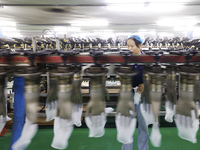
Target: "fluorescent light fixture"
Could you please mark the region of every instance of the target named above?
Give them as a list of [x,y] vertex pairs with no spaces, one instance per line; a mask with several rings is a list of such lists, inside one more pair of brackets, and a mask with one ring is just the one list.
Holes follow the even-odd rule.
[[129,3],[130,4],[131,3],[142,2],[143,1],[143,2],[147,0],[106,0],[105,1],[105,3],[110,4],[120,4],[124,3],[122,4]]
[[124,12],[140,12],[144,11],[144,5],[142,4],[122,4],[118,5],[106,6],[107,9],[111,11]]
[[16,27],[8,27],[10,26],[6,27],[4,25],[1,29],[2,31],[2,35],[6,37],[22,37],[22,36],[19,31],[19,29],[18,31]]
[[6,26],[16,26],[16,22],[10,21],[4,21],[3,19],[1,20],[0,18],[0,26],[3,26],[1,27]]
[[191,1],[189,0],[105,0],[105,3],[110,4],[123,4],[128,3],[126,4],[138,3],[153,2],[151,3],[155,2],[156,4],[156,2],[163,3],[169,2],[170,3],[185,3]]
[[114,34],[116,34],[116,36],[127,36],[131,34],[130,32],[119,32]]
[[157,25],[162,26],[193,26],[197,24],[197,20],[193,19],[186,18],[180,19],[166,18],[167,19],[163,19],[157,22]]
[[105,29],[103,30],[94,30],[95,33],[112,33],[114,31],[109,29]]
[[75,21],[71,23],[71,26],[107,26],[110,24],[105,20],[89,20],[87,21]]
[[78,27],[55,27],[54,30],[56,33],[63,33],[63,34],[67,32],[80,32],[80,28]]
[[184,5],[180,3],[172,3],[166,2],[168,3],[150,3],[149,6],[146,7],[146,11],[151,12],[156,12],[165,13],[163,12],[170,13],[176,11],[178,11],[184,8]]
[[159,32],[158,35],[162,37],[173,37],[174,35],[170,33],[166,32]]
[[46,34],[42,37],[47,38],[55,38],[55,36],[51,34]]
[[192,31],[193,30],[193,26],[175,26],[174,29],[176,31],[187,31],[185,32],[189,31]]
[[2,32],[14,32],[19,31],[15,28],[17,27],[4,27],[3,25],[2,30]]
[[193,37],[195,38],[199,38],[200,36],[200,27],[194,27],[193,30]]
[[178,11],[184,7],[184,5],[180,3],[147,3],[149,4],[143,3],[137,3],[133,4],[134,3],[130,4],[124,4],[116,5],[118,4],[107,6],[106,7],[108,10],[122,12],[120,11],[127,12],[141,12],[148,13],[146,12],[152,13],[157,12],[162,13],[167,12],[165,13],[170,13],[176,11]]
[[6,37],[22,37],[22,35],[18,32],[14,32],[10,33],[6,32],[2,32],[2,35]]

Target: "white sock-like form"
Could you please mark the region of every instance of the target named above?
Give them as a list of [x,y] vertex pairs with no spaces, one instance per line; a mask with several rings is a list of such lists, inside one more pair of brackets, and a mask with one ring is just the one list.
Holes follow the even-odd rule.
[[89,129],[89,137],[102,137],[104,135],[105,131],[104,127],[106,123],[106,115],[105,113],[101,113],[101,115],[95,116],[89,116],[85,117],[86,124]]
[[153,146],[156,147],[160,147],[161,143],[161,140],[162,136],[159,129],[159,123],[158,122],[154,122],[154,123],[152,127],[151,135],[150,136],[150,140]]
[[200,117],[200,106],[199,102],[196,102],[197,112],[198,110],[198,114]]
[[46,114],[46,121],[50,121],[54,119],[56,115],[56,113],[58,101],[52,101],[54,102],[47,103],[46,106],[45,110]]
[[72,117],[74,125],[77,125],[75,126],[80,127],[82,125],[81,120],[82,115],[83,105],[81,104],[82,105],[74,104],[73,103],[72,113]]
[[53,148],[58,149],[66,149],[68,145],[68,140],[70,137],[73,130],[73,121],[71,120],[63,119],[59,117],[55,117],[54,122],[54,134],[53,141],[51,145]]
[[11,118],[7,117],[9,116],[3,117],[3,115],[1,115],[0,118],[0,132],[1,134],[2,130],[4,127],[6,123],[6,122],[11,120]]
[[136,122],[137,122],[136,118],[134,118],[127,116],[121,116],[120,112],[118,115],[117,113],[115,120],[117,131],[117,140],[122,143],[125,144],[132,143],[133,141],[133,136],[136,126]]
[[173,117],[175,114],[176,109],[176,105],[175,105],[171,102],[168,100],[165,102],[165,107],[166,111],[165,118],[166,121],[172,123],[173,121]]
[[[154,123],[154,115],[152,109],[152,105],[148,103],[145,104],[143,103],[140,105],[141,113],[145,121],[147,126]],[[146,108],[147,109],[144,109],[144,105]]]
[[175,121],[178,131],[178,136],[183,139],[187,140],[193,143],[196,143],[197,142],[196,135],[199,128],[199,121],[200,120],[196,119],[195,111],[193,110],[191,110],[191,117],[178,114],[176,114]]
[[134,89],[135,92],[134,97],[134,104],[139,104],[139,103],[141,100],[141,94],[138,92],[136,92],[138,88],[137,85]]
[[34,137],[36,133],[38,128],[38,124],[34,124],[31,122],[30,121],[27,117],[26,120],[26,121],[23,128],[20,138],[12,145],[12,149],[15,150],[22,150],[26,149],[31,142],[32,138]]
[[111,107],[106,107],[105,110],[106,115],[107,114],[113,112],[115,110]]

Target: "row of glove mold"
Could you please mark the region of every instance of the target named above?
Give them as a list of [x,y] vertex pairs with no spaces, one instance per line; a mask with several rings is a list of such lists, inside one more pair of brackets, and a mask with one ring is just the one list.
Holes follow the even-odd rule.
[[[49,110],[54,109],[52,113],[48,119],[48,110],[47,113],[47,121],[51,120],[55,117],[54,128],[54,138],[52,143],[52,147],[62,149],[66,148],[68,144],[68,140],[73,130],[73,123],[80,127],[81,123],[80,120],[82,113],[82,102],[80,88],[81,79],[79,74],[74,73],[77,71],[71,71],[75,68],[68,68],[67,74],[65,69],[61,67],[50,75],[50,80],[56,80],[55,75],[58,81],[53,84],[58,84],[58,86],[51,86],[56,87],[58,92],[53,94],[56,98],[50,99],[52,97],[48,95],[47,102],[50,105]],[[166,121],[172,122],[174,113],[176,112],[179,122],[182,114],[177,112],[178,108],[175,112],[175,108],[179,106],[178,103],[182,99],[181,94],[176,106],[177,96],[175,91],[176,89],[176,83],[173,73],[165,73],[159,66],[151,68],[150,70],[144,68],[144,84],[145,88],[141,98],[143,103],[140,105],[142,113],[146,123],[146,125],[153,124],[150,140],[154,146],[159,147],[161,143],[161,135],[159,129],[158,115],[160,107],[162,95],[164,87],[163,86],[164,78],[167,77],[166,80],[166,94],[168,99],[166,102]],[[105,100],[105,79],[103,78],[108,70],[99,66],[94,65],[87,69],[83,72],[90,77],[91,86],[90,93],[90,100],[87,106],[85,120],[89,130],[89,137],[100,137],[105,134],[104,127],[106,123]],[[134,104],[132,102],[132,93],[131,76],[137,74],[128,67],[124,66],[118,69],[118,73],[121,77],[121,88],[119,93],[116,118],[117,136],[118,141],[124,143],[131,143],[136,124],[136,113]],[[183,130],[176,122],[180,137],[186,139],[195,143],[194,138],[183,137],[189,134],[180,133],[188,130]],[[186,88],[192,93],[191,85],[186,84]],[[191,120],[195,120],[194,111],[192,111]],[[135,97],[136,101],[135,104],[139,104],[140,98]],[[197,135],[190,131],[193,137]],[[135,96],[140,97],[140,95],[136,92]],[[74,90],[79,94],[72,94]],[[197,76],[192,79],[199,80]],[[187,83],[183,75],[183,81]],[[197,128],[195,123],[195,133]],[[55,102],[57,98],[59,102]],[[76,122],[73,118],[77,118]],[[77,78],[77,85],[75,82]],[[53,88],[52,92],[56,90]],[[192,97],[188,96],[191,100]],[[73,88],[76,85],[77,88]],[[68,109],[65,110],[66,106]],[[191,79],[187,81],[190,82]]]
[[[166,97],[165,106],[166,113],[165,116],[165,120],[172,123],[174,118],[178,131],[178,136],[183,139],[187,140],[193,143],[197,142],[196,138],[196,134],[199,128],[199,98],[200,100],[199,88],[200,84],[199,79],[200,74],[198,69],[194,67],[188,66],[181,66],[178,72],[175,67],[167,66],[167,72],[163,71],[159,73],[157,68],[155,72],[151,67],[151,71],[147,68],[144,74],[144,84],[145,88],[142,94],[142,98],[141,98],[143,102],[140,107],[147,126],[150,124],[153,124],[152,130],[150,138],[151,143],[156,147],[159,147],[161,143],[161,135],[159,130],[158,113],[160,109],[160,104],[162,97],[162,93],[165,93],[165,99]],[[152,72],[157,74],[156,76],[152,74]],[[176,73],[178,73],[178,79]],[[166,73],[165,75],[162,73]]]
[[[80,90],[80,85],[81,81],[80,70],[82,68],[75,66],[60,66],[50,72],[50,89],[48,93],[46,103],[47,107],[46,111],[47,121],[54,119],[54,137],[52,143],[52,147],[60,149],[65,149],[68,145],[68,140],[73,130],[73,124],[78,125],[76,126],[81,126],[82,106],[82,96]],[[40,74],[33,71],[31,73],[29,69],[29,73],[19,73],[15,75],[24,77],[25,81],[24,90],[25,88],[24,94],[26,110],[26,120],[20,137],[12,146],[12,150],[22,150],[26,148],[30,143],[32,139],[36,133],[38,128],[38,116],[37,111],[39,99],[40,91],[39,85],[40,79]],[[74,92],[75,94],[71,94]]]
[[6,72],[5,68],[2,68],[1,66],[0,71],[0,134],[1,132],[4,127],[6,123],[6,122],[11,120],[12,119],[7,116],[7,80],[6,76],[7,72]]

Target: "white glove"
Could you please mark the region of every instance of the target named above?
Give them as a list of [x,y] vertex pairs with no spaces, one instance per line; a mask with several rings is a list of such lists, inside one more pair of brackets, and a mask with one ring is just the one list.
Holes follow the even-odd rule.
[[3,115],[1,115],[0,118],[0,132],[1,134],[2,130],[4,127],[6,123],[6,122],[11,120],[11,118],[7,117],[9,116],[3,117]]
[[161,143],[162,134],[161,136],[159,128],[158,123],[158,122],[155,122],[152,127],[151,135],[150,136],[150,140],[153,146],[156,147],[160,147]]
[[72,113],[72,117],[74,125],[77,125],[75,126],[79,127],[83,124],[81,124],[81,119],[82,115],[83,105],[73,104]]
[[54,122],[54,134],[53,141],[51,145],[53,148],[58,149],[66,149],[68,145],[68,140],[71,135],[71,134],[73,130],[73,121],[67,120],[68,119],[63,119],[59,117],[55,117]]
[[138,92],[136,92],[138,88],[137,85],[134,89],[135,92],[134,97],[134,104],[139,104],[139,103],[141,100],[141,94]]
[[38,127],[38,124],[33,124],[32,121],[31,123],[27,117],[26,120],[26,121],[23,128],[20,138],[12,145],[12,149],[15,150],[22,150],[26,149],[26,147],[30,144],[32,139],[35,135],[37,131]]
[[133,136],[136,126],[136,122],[137,122],[136,118],[134,118],[126,116],[121,116],[121,115],[119,112],[116,116],[115,121],[117,129],[117,140],[122,143],[125,144],[132,143],[133,141]]
[[165,120],[168,122],[172,123],[173,121],[173,117],[176,111],[176,105],[174,105],[171,101],[167,100],[165,103],[165,107],[166,111]]
[[199,117],[200,115],[200,106],[199,102],[196,102],[196,104]]
[[56,113],[58,101],[53,101],[51,102],[46,104],[46,110],[45,108],[46,116],[46,121],[50,121],[54,119],[56,115]]
[[191,110],[191,117],[178,114],[176,114],[175,121],[178,131],[178,136],[183,139],[187,140],[193,143],[197,143],[196,134],[199,128],[199,121],[200,120],[196,119],[195,111],[193,110]]
[[89,137],[102,137],[104,135],[105,131],[104,127],[106,123],[106,115],[105,113],[101,113],[101,115],[95,116],[89,116],[85,117],[85,121],[87,126],[89,129]]
[[107,114],[113,112],[115,110],[111,107],[106,107],[105,110],[106,115]]
[[148,103],[143,103],[140,105],[141,113],[145,121],[147,126],[154,123],[154,115],[152,109],[152,105]]

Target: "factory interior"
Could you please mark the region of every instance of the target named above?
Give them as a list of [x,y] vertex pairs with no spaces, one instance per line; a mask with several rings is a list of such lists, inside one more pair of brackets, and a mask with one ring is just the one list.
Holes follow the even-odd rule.
[[[200,150],[200,133],[199,128],[200,120],[200,0],[194,0],[31,0],[0,0],[0,150],[54,150],[58,149],[73,150]],[[134,43],[135,48],[131,47],[130,42]]]

